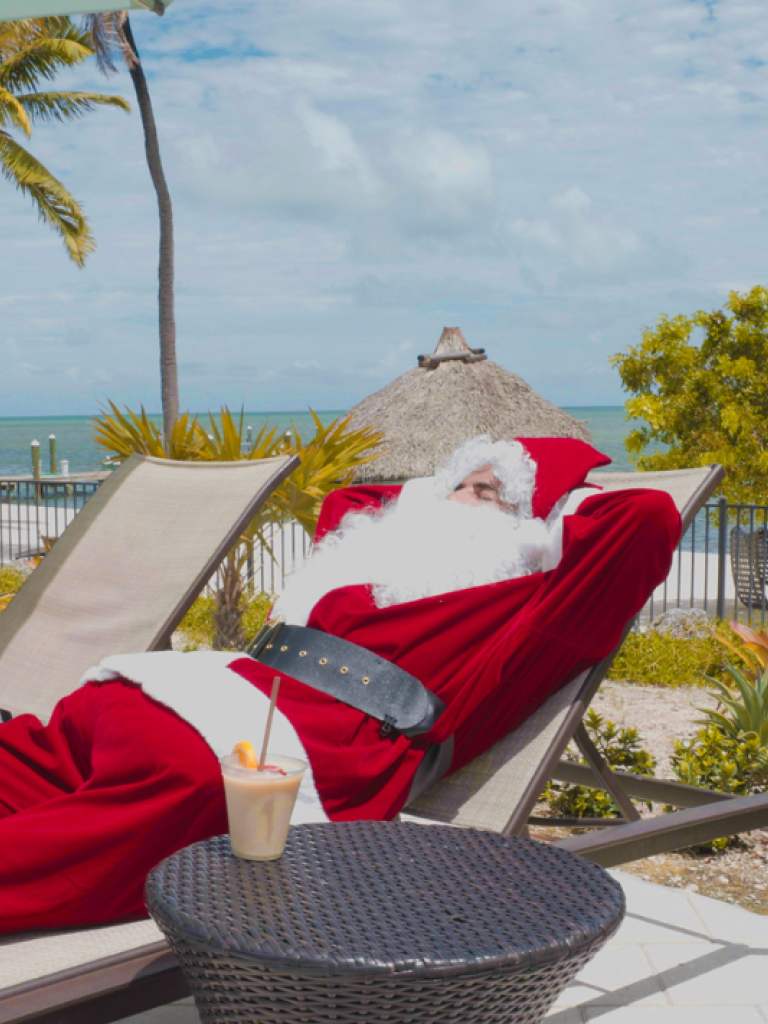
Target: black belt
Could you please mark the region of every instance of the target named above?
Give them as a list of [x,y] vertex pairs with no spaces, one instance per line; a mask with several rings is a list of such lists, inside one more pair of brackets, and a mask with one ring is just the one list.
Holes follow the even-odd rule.
[[254,659],[368,714],[382,722],[382,731],[397,730],[407,737],[414,737],[429,731],[445,709],[445,704],[416,678],[385,659],[357,645],[322,632],[305,627],[291,626],[278,622],[265,625],[247,652]]

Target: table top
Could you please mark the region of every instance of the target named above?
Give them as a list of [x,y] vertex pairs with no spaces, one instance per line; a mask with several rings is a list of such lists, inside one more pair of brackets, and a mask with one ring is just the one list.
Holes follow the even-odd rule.
[[284,857],[272,862],[249,862],[233,857],[227,835],[186,847],[157,866],[147,878],[147,905],[162,929],[183,932],[185,941],[256,961],[275,970],[298,970],[323,975],[375,974],[401,972],[426,976],[485,971],[498,966],[550,964],[613,934],[625,914],[622,888],[601,868],[584,859],[539,843],[470,829],[382,822],[352,822],[291,827]]

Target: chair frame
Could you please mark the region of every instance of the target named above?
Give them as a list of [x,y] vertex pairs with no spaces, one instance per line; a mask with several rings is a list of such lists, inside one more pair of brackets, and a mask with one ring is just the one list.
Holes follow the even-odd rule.
[[[546,753],[500,832],[505,835],[526,834],[530,815],[549,777],[605,789],[613,794],[626,816],[612,827],[562,840],[555,845],[584,855],[606,867],[766,824],[768,822],[768,796],[739,798],[663,780],[653,780],[608,768],[584,731],[583,718],[618,649],[613,654],[569,684],[575,695]],[[181,970],[164,941],[159,941],[0,992],[0,1024],[16,1024],[33,1019],[40,1024],[103,1024],[180,999],[189,992]],[[699,508],[719,485],[723,475],[722,467],[713,467],[711,474],[683,510],[683,525],[687,528]],[[687,809],[657,819],[639,820],[629,797],[669,802]],[[560,759],[572,737],[583,749],[590,765],[579,765]]]
[[[667,780],[649,778],[610,768],[591,740],[582,721],[633,623],[628,623],[619,644],[609,656],[555,693],[532,717],[540,716],[539,729],[562,713],[562,717],[522,792],[506,798],[500,786],[492,787],[492,797],[510,808],[503,825],[489,824],[463,807],[457,813],[449,798],[443,809],[431,790],[405,809],[407,814],[474,827],[492,828],[504,835],[527,835],[529,825],[588,828],[595,831],[558,840],[553,845],[581,854],[606,867],[610,867],[768,825],[768,794],[738,797]],[[531,814],[550,778],[609,792],[618,806],[621,816],[609,819],[535,818]],[[714,464],[700,485],[688,497],[681,509],[683,533],[724,478],[724,468]],[[632,798],[672,805],[684,809],[643,820],[632,803]],[[573,740],[588,763],[580,764],[563,758],[567,746]],[[590,481],[606,480],[616,474],[596,472],[588,477]],[[432,788],[450,783],[450,778]]]
[[[0,1024],[32,1020],[54,1024],[103,1024],[159,1006],[188,995],[189,990],[176,961],[163,938],[122,950],[121,952],[0,989]],[[237,493],[243,496],[237,512],[221,523],[220,538],[193,569],[188,585],[164,620],[157,623],[144,649],[159,650],[166,647],[176,626],[268,496],[300,463],[295,455],[260,461],[262,474],[256,474],[257,466],[244,461],[228,464],[184,464],[185,471],[192,467],[202,480],[218,469],[247,474],[252,465],[253,491],[244,479]],[[86,536],[89,526],[113,498],[118,501],[121,482],[145,462],[160,463],[165,469],[165,460],[147,459],[135,454],[100,487],[38,568],[38,575],[18,606],[23,614],[3,620],[12,625],[34,615],[36,603],[45,599],[47,582],[68,558],[77,558],[77,544]],[[77,684],[64,680],[61,685],[61,697]],[[274,462],[269,476],[264,475],[264,462]],[[88,932],[108,931],[119,924],[96,928]],[[50,937],[58,939],[70,933],[58,931]],[[0,950],[9,943],[0,940]],[[171,470],[178,464],[168,464]]]

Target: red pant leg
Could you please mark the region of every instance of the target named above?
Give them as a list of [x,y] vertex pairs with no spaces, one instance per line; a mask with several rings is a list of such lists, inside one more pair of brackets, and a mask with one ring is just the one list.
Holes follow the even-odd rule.
[[0,726],[0,819],[73,791],[86,780],[87,760],[76,735],[62,722],[62,705],[58,705],[49,727],[44,726],[33,715],[21,715]]
[[143,887],[147,872],[161,859],[189,843],[227,830],[226,813],[219,767],[214,753],[190,725],[128,683],[89,684],[59,703],[49,726],[43,727],[28,716],[0,727],[0,790],[16,771],[23,782],[11,782],[8,803],[16,806],[0,822],[0,934],[24,929],[98,924],[120,918],[144,916]]

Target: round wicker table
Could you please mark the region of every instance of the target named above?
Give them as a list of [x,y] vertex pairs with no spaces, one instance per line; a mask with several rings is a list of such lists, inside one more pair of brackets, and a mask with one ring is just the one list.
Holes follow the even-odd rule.
[[291,829],[285,855],[273,862],[249,863],[232,856],[227,835],[186,847],[157,866],[149,875],[146,888],[147,906],[177,955],[204,1023],[323,1024],[450,1022],[493,1024],[540,1021],[559,993],[617,929],[624,912],[623,892],[603,869],[579,857],[527,840],[452,827],[370,822],[297,826]]

